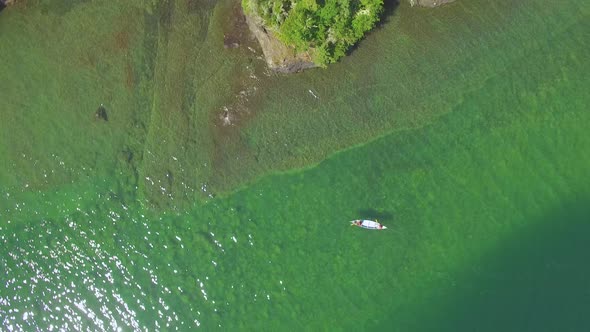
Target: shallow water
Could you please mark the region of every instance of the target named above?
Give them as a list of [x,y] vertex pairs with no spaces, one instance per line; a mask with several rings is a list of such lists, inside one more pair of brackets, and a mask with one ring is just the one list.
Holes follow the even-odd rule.
[[[248,48],[222,48],[224,14],[232,9],[229,3],[170,1],[170,7],[147,8],[140,1],[122,4],[76,1],[56,7],[28,2],[28,7],[0,13],[0,53],[8,66],[0,74],[3,83],[0,142],[0,265],[4,287],[0,291],[0,325],[7,330],[135,330],[213,328],[259,330],[398,330],[402,331],[461,330],[586,330],[589,326],[588,226],[590,145],[587,84],[588,6],[580,3],[548,4],[540,1],[504,2],[463,1],[432,11],[401,6],[343,62],[325,70],[287,77],[268,75]],[[359,217],[376,218],[391,228],[386,232],[371,232],[348,226],[348,221]],[[242,112],[235,126],[223,127],[218,116],[224,107]],[[252,183],[253,178],[277,169],[312,165],[307,169],[267,175]],[[93,114],[102,102],[107,106],[108,122],[97,120]],[[242,101],[240,91],[257,88]]]

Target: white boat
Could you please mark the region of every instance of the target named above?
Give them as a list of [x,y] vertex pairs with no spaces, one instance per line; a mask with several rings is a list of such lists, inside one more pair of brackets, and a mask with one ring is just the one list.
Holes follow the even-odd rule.
[[351,225],[367,229],[376,230],[383,230],[388,228],[378,222],[370,220],[353,220],[352,222],[351,220]]

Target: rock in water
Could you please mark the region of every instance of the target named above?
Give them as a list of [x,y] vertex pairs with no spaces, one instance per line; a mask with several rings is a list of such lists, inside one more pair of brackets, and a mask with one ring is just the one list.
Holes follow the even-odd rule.
[[108,117],[106,109],[103,104],[101,104],[96,111],[95,114],[96,119],[106,121],[108,121]]

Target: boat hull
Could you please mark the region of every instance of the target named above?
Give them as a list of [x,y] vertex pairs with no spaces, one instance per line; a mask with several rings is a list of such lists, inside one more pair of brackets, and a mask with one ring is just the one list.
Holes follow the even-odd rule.
[[366,229],[373,230],[383,230],[388,228],[378,222],[370,220],[354,220],[352,221],[351,222],[351,226],[352,225]]

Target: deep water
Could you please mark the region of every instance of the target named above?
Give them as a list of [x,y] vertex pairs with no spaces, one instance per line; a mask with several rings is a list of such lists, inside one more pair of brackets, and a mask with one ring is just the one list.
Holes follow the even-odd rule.
[[[223,42],[234,8],[232,2],[178,1],[147,5],[142,1],[116,2],[98,1],[27,1],[0,12],[0,101],[0,330],[13,330],[207,330],[532,331],[582,331],[590,329],[590,252],[587,240],[590,236],[590,155],[588,73],[589,6],[579,1],[459,1],[437,9],[411,8],[403,2],[346,59],[328,68],[285,77],[266,72],[254,42],[243,36],[239,48],[223,48]],[[389,230],[378,232],[349,227],[349,219],[378,218]]]

